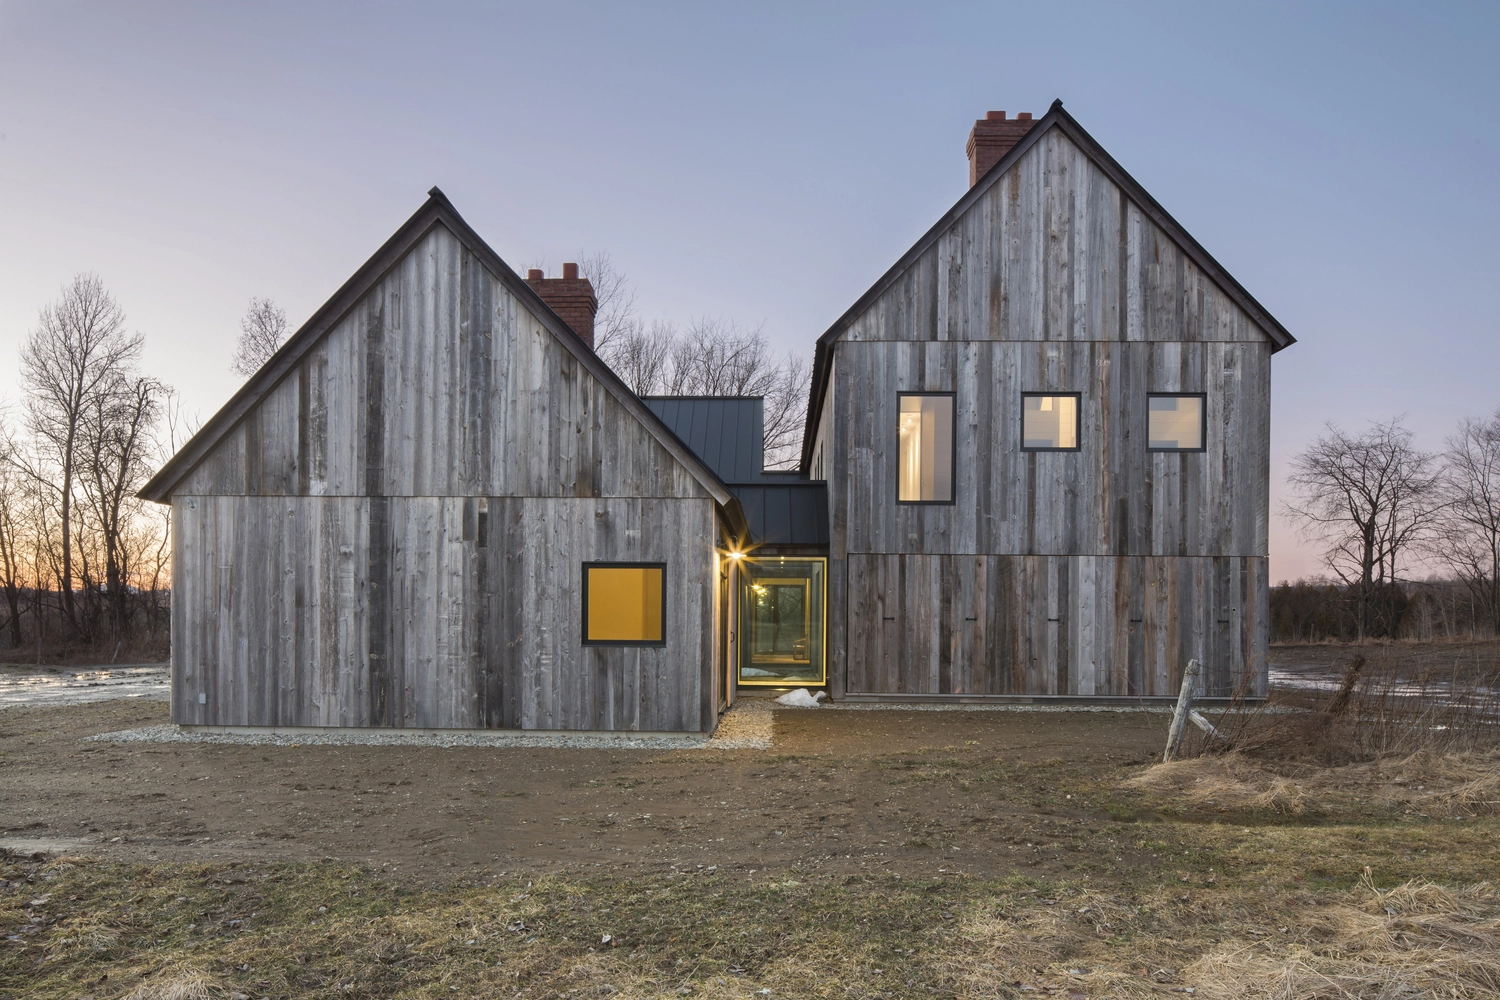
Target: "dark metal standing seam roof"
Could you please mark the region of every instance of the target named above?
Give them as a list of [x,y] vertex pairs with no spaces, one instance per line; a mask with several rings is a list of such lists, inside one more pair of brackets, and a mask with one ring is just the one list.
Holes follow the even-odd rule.
[[829,544],[827,491],[825,482],[814,482],[789,476],[785,485],[741,484],[729,483],[729,488],[739,499],[754,542],[761,544],[824,546]]
[[759,397],[714,397],[648,396],[641,399],[738,497],[749,526],[752,540],[755,544],[825,546],[829,543],[826,483],[810,481],[799,472],[768,472],[763,469],[763,399]]

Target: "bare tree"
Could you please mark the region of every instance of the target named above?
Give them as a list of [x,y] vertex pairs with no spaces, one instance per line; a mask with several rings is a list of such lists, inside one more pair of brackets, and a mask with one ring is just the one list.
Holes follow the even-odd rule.
[[636,298],[626,276],[605,251],[579,255],[580,273],[592,282],[598,302],[595,329],[595,351],[635,393],[718,396],[759,396],[764,398],[764,460],[767,469],[795,468],[798,461],[808,387],[806,361],[791,354],[780,360],[771,353],[760,328],[748,329],[726,320],[698,319],[681,332],[670,323],[656,321],[648,324],[636,315]]
[[21,625],[21,594],[24,581],[22,555],[23,548],[22,525],[25,484],[18,468],[13,461],[17,448],[9,429],[0,422],[0,587],[5,597],[7,614],[5,626],[10,635],[12,648],[19,648],[23,641]]
[[604,349],[596,352],[637,395],[648,395],[662,391],[672,350],[676,340],[676,332],[672,325],[656,321],[648,328],[641,320],[633,320],[612,337]]
[[704,318],[697,320],[676,338],[670,357],[670,365],[666,379],[668,392],[675,395],[731,396],[764,396],[773,386],[775,364],[760,329],[747,330],[730,321]]
[[1296,525],[1303,535],[1324,545],[1324,563],[1351,590],[1358,601],[1359,635],[1372,636],[1378,623],[1393,629],[1396,622],[1377,622],[1382,597],[1404,567],[1405,556],[1433,529],[1435,518],[1443,503],[1438,491],[1434,456],[1413,447],[1412,436],[1396,418],[1386,423],[1375,423],[1362,434],[1352,435],[1329,423],[1326,433],[1292,460],[1288,483],[1294,496],[1283,505],[1282,516]]
[[795,470],[801,461],[802,443],[810,385],[810,379],[805,359],[789,353],[778,366],[775,382],[765,397],[764,410],[764,467],[769,470]]
[[83,421],[81,477],[93,532],[104,562],[106,602],[115,637],[122,637],[129,627],[127,597],[132,565],[127,541],[132,519],[140,513],[136,494],[148,475],[148,461],[153,451],[151,437],[166,389],[158,380],[142,377],[130,377],[122,373],[94,397]]
[[642,324],[635,314],[636,295],[625,274],[616,266],[608,252],[600,251],[591,253],[580,253],[578,260],[580,275],[591,282],[597,302],[594,335],[595,351],[602,357],[608,353],[616,340],[626,335],[640,333]]
[[675,395],[756,396],[764,399],[763,453],[765,469],[795,468],[800,456],[800,441],[806,403],[807,381],[805,362],[792,354],[778,360],[771,352],[760,329],[746,329],[727,321],[700,319],[674,341],[663,381],[668,392]]
[[285,339],[287,332],[287,322],[284,310],[278,308],[270,298],[253,297],[241,323],[241,331],[231,365],[231,371],[245,378],[253,376],[277,350]]
[[1455,434],[1447,438],[1438,490],[1445,501],[1427,552],[1444,565],[1468,588],[1494,630],[1500,634],[1500,409],[1486,420],[1464,419]]
[[133,370],[142,349],[143,337],[126,331],[124,314],[96,275],[80,274],[65,288],[59,301],[41,310],[38,326],[30,334],[21,351],[22,382],[27,394],[28,425],[44,466],[33,463],[26,469],[32,477],[50,487],[57,506],[57,522],[60,535],[60,564],[56,569],[63,613],[71,630],[78,627],[74,590],[74,504],[78,483],[79,440],[83,422],[98,396]]

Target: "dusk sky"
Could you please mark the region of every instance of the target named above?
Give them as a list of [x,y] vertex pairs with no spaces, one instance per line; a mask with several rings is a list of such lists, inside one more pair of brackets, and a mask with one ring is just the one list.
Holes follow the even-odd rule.
[[[1055,98],[1301,341],[1275,357],[1272,510],[1281,494],[1285,461],[1331,420],[1350,428],[1403,413],[1423,446],[1436,449],[1459,418],[1500,408],[1500,324],[1493,301],[1500,271],[1500,6],[1493,4],[739,4],[100,4],[0,2],[0,396],[18,420],[17,350],[38,313],[78,271],[97,272],[147,339],[146,369],[181,390],[188,409],[207,419],[239,385],[228,362],[250,296],[272,296],[297,327],[438,187],[511,266],[559,265],[584,251],[607,250],[634,283],[642,316],[680,321],[706,315],[763,327],[777,349],[811,355],[813,341],[966,190],[968,129],[988,109],[1043,113]],[[1271,580],[1316,572],[1316,559],[1273,517]]]

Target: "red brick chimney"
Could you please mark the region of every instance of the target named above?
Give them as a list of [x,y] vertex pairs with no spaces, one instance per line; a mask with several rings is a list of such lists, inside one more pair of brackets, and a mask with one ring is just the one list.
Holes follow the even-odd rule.
[[530,269],[527,274],[527,282],[553,311],[592,349],[594,345],[594,323],[598,305],[596,295],[588,279],[580,277],[577,263],[563,263],[563,273],[561,278],[546,278],[541,269]]
[[971,188],[1015,145],[1021,140],[1034,124],[1031,113],[1021,113],[1013,120],[1007,120],[1005,111],[988,111],[985,118],[975,122],[967,143],[967,153],[970,165],[969,182]]

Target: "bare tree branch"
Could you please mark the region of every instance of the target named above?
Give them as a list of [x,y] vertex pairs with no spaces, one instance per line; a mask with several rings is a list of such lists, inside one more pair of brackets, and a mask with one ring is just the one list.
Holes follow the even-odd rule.
[[[79,435],[87,412],[115,380],[133,371],[142,350],[143,336],[126,332],[124,314],[95,274],[80,274],[65,288],[59,301],[41,310],[38,325],[30,334],[21,351],[22,382],[27,394],[28,425],[46,468],[31,468],[32,477],[50,486],[56,503],[61,539],[61,561],[58,578],[64,615],[75,633],[79,627],[74,590],[74,565],[75,551],[75,492],[78,488]],[[79,565],[87,571],[86,560]]]
[[618,338],[641,330],[641,324],[635,315],[636,296],[624,272],[617,267],[608,252],[599,251],[591,253],[580,253],[577,260],[580,275],[591,282],[597,302],[594,332],[595,350],[602,358]]
[[276,306],[272,299],[254,297],[241,321],[241,331],[231,365],[231,371],[245,378],[251,377],[265,364],[281,345],[287,335],[287,322],[285,312]]
[[1447,438],[1438,490],[1445,501],[1426,549],[1429,555],[1445,566],[1470,590],[1494,629],[1500,633],[1500,408],[1486,420],[1464,419],[1455,434]]
[[661,392],[665,383],[668,364],[676,339],[676,331],[671,325],[656,321],[648,329],[642,321],[634,319],[614,334],[603,348],[595,351],[637,395],[649,395]]
[[131,574],[130,549],[126,542],[133,518],[140,513],[137,492],[149,474],[147,462],[152,443],[150,437],[159,415],[161,399],[166,395],[166,387],[156,380],[142,377],[131,378],[122,374],[94,398],[83,421],[82,484],[92,527],[102,551],[105,568],[105,593],[111,625],[116,638],[122,637],[128,628],[128,584]]
[[1361,635],[1371,635],[1378,625],[1395,626],[1392,622],[1377,622],[1379,595],[1399,578],[1406,556],[1430,534],[1445,502],[1438,491],[1435,456],[1414,448],[1412,437],[1397,418],[1385,423],[1375,423],[1363,434],[1351,435],[1330,423],[1325,434],[1292,460],[1288,481],[1293,497],[1282,505],[1281,515],[1296,526],[1303,536],[1324,545],[1324,562],[1354,593],[1360,603]]
[[808,388],[808,370],[805,360],[792,355],[780,360],[772,355],[760,327],[745,329],[732,321],[701,317],[682,330],[662,321],[647,324],[635,315],[635,296],[624,273],[617,268],[607,253],[580,254],[580,273],[592,282],[599,305],[595,328],[595,351],[635,393],[707,396],[758,396],[764,399],[764,464],[767,469],[794,469],[798,464]]

